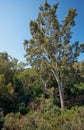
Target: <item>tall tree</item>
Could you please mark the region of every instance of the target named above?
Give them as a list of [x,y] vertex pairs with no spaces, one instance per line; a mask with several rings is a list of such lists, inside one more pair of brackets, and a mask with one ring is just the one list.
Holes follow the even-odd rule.
[[73,64],[77,61],[77,57],[79,56],[81,51],[83,52],[84,49],[81,49],[81,47],[84,47],[84,44],[80,45],[78,41],[74,43],[70,43],[70,40],[72,36],[71,26],[72,28],[75,24],[75,20],[74,19],[77,14],[76,11],[76,9],[70,9],[69,8],[68,13],[61,23],[59,22],[56,14],[57,13],[58,3],[53,5],[54,6],[50,6],[47,0],[45,0],[45,2],[43,6],[40,6],[38,16],[39,17],[35,20],[31,20],[30,23],[30,30],[32,37],[29,41],[27,40],[24,41],[24,44],[26,52],[26,57],[28,62],[33,66],[35,65],[36,66],[39,68],[40,68],[41,62],[44,61],[50,68],[50,70],[53,74],[55,78],[58,85],[59,90],[59,94],[60,98],[61,107],[63,110],[65,106],[64,103],[64,82],[67,75],[71,77],[72,73],[70,70],[74,69]]

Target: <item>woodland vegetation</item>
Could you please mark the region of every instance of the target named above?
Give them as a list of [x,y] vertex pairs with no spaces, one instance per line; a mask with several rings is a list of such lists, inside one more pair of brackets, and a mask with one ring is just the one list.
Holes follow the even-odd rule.
[[51,7],[47,1],[45,1],[44,5],[39,7],[38,19],[30,21],[30,30],[32,37],[30,40],[24,40],[24,46],[26,54],[25,56],[28,64],[32,66],[28,69],[26,63],[20,62],[15,58],[11,57],[7,52],[0,52],[0,130],[84,130],[84,61],[78,61],[78,57],[84,52],[84,43],[80,44],[77,40],[75,43],[71,43],[70,40],[72,36],[72,32],[71,28],[75,25],[75,17],[77,14],[76,9],[69,9],[67,16],[63,20],[61,24],[59,21],[56,14],[58,6],[58,3],[52,6]]

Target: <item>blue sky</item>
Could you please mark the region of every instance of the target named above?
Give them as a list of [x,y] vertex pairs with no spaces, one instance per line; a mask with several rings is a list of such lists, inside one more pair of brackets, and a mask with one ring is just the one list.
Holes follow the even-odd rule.
[[[30,34],[29,25],[30,20],[36,19],[38,14],[38,7],[44,3],[44,0],[0,0],[0,52],[4,52],[4,51],[8,52],[9,55],[16,58],[21,61],[25,61],[24,55],[25,53],[24,49],[23,44],[24,39],[28,39],[30,38]],[[48,0],[51,5],[55,4],[55,3],[59,2],[59,7],[57,12],[59,20],[62,20],[66,15],[69,8],[76,8],[77,10],[78,15],[75,20],[76,20],[76,25],[73,29],[74,34],[73,35],[72,41],[74,42],[75,41],[84,42],[84,0]],[[79,58],[79,60],[83,60],[84,54]]]

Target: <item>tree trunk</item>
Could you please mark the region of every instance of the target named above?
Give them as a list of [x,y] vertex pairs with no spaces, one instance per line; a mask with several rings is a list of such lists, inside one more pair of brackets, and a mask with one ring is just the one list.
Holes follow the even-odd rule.
[[64,98],[64,90],[62,81],[62,77],[57,75],[56,74],[54,71],[55,70],[50,70],[52,71],[57,82],[59,91],[60,101],[61,109],[64,110],[65,106],[64,101],[65,103]]
[[64,87],[63,89],[62,81],[58,80],[58,86],[59,90],[60,102],[61,108],[63,111],[65,107],[64,100]]
[[46,94],[46,88],[47,84],[46,81],[42,80],[43,86],[43,93]]

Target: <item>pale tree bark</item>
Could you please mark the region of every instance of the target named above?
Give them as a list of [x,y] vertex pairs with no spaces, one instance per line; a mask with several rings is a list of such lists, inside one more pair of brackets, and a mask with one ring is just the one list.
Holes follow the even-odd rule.
[[53,69],[51,70],[56,80],[58,85],[59,93],[60,101],[61,109],[64,110],[65,106],[64,101],[65,103],[64,98],[64,90],[62,80],[62,76],[58,75],[60,76],[57,75]]
[[63,111],[65,107],[64,100],[64,89],[61,81],[59,79],[58,84],[59,92],[60,100],[61,108]]

